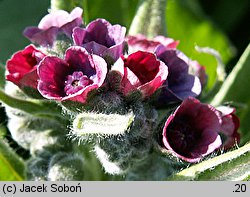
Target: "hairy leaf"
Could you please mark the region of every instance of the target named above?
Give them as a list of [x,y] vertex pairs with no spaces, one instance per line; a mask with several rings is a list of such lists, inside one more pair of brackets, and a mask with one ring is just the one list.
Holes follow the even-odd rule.
[[175,175],[168,180],[177,180],[236,180],[238,181],[246,179],[250,174],[250,144],[246,145],[233,151],[228,152],[207,160],[183,170]]

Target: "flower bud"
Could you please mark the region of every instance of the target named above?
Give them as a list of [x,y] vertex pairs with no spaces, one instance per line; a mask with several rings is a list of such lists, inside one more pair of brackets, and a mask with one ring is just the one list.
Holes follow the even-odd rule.
[[38,147],[38,149],[42,149],[41,142],[42,141],[43,141],[42,145],[47,144],[52,140],[46,141],[54,135],[50,136],[49,137],[48,131],[45,135],[44,131],[50,130],[52,128],[56,129],[61,132],[57,137],[60,135],[65,136],[66,136],[66,134],[62,135],[62,134],[64,130],[58,123],[52,120],[39,118],[35,118],[28,114],[22,112],[18,110],[15,110],[7,106],[6,107],[6,111],[9,119],[7,125],[11,134],[13,139],[21,146],[26,149],[31,149],[32,155]]
[[31,159],[27,162],[27,175],[26,175],[28,180],[37,181],[45,181],[47,180],[48,166],[48,160],[44,158],[40,157],[36,157]]
[[92,113],[84,112],[77,115],[73,122],[73,127],[72,131],[75,135],[80,137],[81,136],[94,134],[97,135],[123,135],[127,129],[128,129],[133,121],[134,117],[135,116],[131,113],[126,114],[124,115],[114,114],[110,114]]
[[53,129],[55,130],[50,129],[41,131],[36,131],[36,135],[34,135],[33,139],[31,142],[30,147],[30,151],[31,155],[37,155],[46,150],[52,153],[57,153],[55,152],[66,150],[70,150],[70,146],[68,142],[67,144],[66,137],[66,130],[65,132],[63,128],[61,128],[57,130]]
[[50,162],[49,165],[48,176],[48,180],[53,181],[69,181],[84,180],[84,161],[82,157],[73,153],[58,152],[57,154],[52,157]]
[[168,158],[167,157],[152,153],[153,154],[149,154],[147,158],[133,169],[129,171],[125,178],[125,180],[132,181],[143,181],[147,180],[154,181],[162,181],[166,180],[166,177],[170,176],[181,167],[181,163],[179,161],[178,163],[172,161]]
[[111,135],[105,138],[101,138],[97,140],[98,142],[95,147],[95,152],[98,158],[102,164],[106,172],[112,174],[125,174],[136,165],[141,162],[146,158],[150,151],[152,147],[152,139],[153,131],[155,128],[157,115],[156,111],[147,106],[140,103],[133,106],[134,119],[129,128],[122,134],[118,135]]
[[88,107],[91,111],[95,111],[101,113],[109,114],[113,113],[120,114],[126,114],[127,110],[127,109],[125,101],[122,96],[117,93],[118,92],[110,91],[106,91],[102,93],[94,96],[88,101]]

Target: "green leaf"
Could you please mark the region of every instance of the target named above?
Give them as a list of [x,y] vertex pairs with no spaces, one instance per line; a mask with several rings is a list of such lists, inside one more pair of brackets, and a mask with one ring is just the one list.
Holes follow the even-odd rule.
[[11,149],[7,143],[2,140],[0,140],[0,180],[5,181],[21,181],[25,179],[25,167],[24,163],[18,155]]
[[215,97],[211,103],[211,104],[215,105],[219,105],[225,103],[223,102],[228,102],[240,107],[237,114],[239,115],[240,120],[241,124],[240,129],[242,136],[241,135],[241,140],[242,144],[243,144],[250,140],[250,124],[249,120],[250,114],[250,99],[249,88],[250,62],[250,43],[242,55],[239,61],[225,81],[220,90]]
[[58,105],[56,102],[54,102],[43,100],[31,99],[27,99],[25,100],[13,97],[7,94],[1,89],[0,90],[0,101],[13,108],[18,109],[35,116],[37,117],[44,118],[52,118],[63,123],[68,123],[67,120],[68,117],[66,115],[62,115],[62,110]]
[[172,181],[177,180],[186,180],[184,181],[191,180],[235,180],[240,181],[248,178],[250,174],[250,143],[238,149],[233,151],[231,151],[226,153],[207,160],[183,170],[170,178],[168,178]]
[[227,78],[220,90],[214,99],[212,103],[212,104],[216,105],[220,104],[225,101],[231,100],[234,101],[234,100],[239,102],[246,103],[247,103],[250,97],[249,93],[245,88],[249,87],[249,81],[248,77],[250,73],[250,43],[242,55],[236,66],[234,68],[230,74]]
[[166,35],[166,23],[165,19],[166,7],[166,0],[141,0],[137,9],[135,17],[134,17],[128,33],[130,35],[143,34],[149,38],[153,38],[157,36],[158,35]]
[[207,87],[207,89],[211,89],[216,81],[216,71],[217,63],[215,59],[211,55],[202,53],[203,54],[198,53],[195,49],[196,44],[201,47],[209,47],[214,49],[220,53],[222,57],[223,62],[226,63],[229,61],[233,54],[232,46],[226,36],[219,29],[215,27],[212,22],[207,19],[199,5],[198,0],[191,0],[187,1],[183,0],[168,0],[166,17],[168,33],[168,36],[180,41],[179,49],[192,59],[197,60],[206,67],[206,71],[209,77]]

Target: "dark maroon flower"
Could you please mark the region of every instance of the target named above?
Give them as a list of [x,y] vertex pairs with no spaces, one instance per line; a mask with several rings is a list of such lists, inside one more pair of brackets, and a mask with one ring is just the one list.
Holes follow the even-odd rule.
[[93,53],[102,57],[107,57],[105,56],[111,57],[115,62],[123,53],[123,52],[125,44],[125,38],[126,28],[119,25],[112,25],[107,21],[104,19],[98,19],[94,21],[93,21],[85,28],[75,28],[73,31],[73,39],[75,44],[79,46],[83,46],[89,53]]
[[128,36],[127,35],[126,40],[128,44],[129,50],[130,53],[138,51],[138,50],[150,52],[154,52],[157,46],[161,44],[168,48],[173,48],[175,49],[179,43],[179,41],[176,41],[171,38],[169,38],[162,36],[156,36],[155,38],[151,39],[146,38],[144,35],[140,34],[133,36]]
[[240,124],[239,118],[233,113],[235,113],[235,109],[230,107],[222,106],[221,106],[216,109],[220,112],[222,118],[222,122],[221,126],[220,133],[222,137],[222,143],[223,141],[222,147],[226,150],[234,146],[235,145],[240,143],[240,135],[238,132],[238,131]]
[[153,53],[139,51],[131,54],[127,57],[122,57],[113,65],[112,70],[117,72],[121,77],[120,87],[120,91],[125,95],[129,95],[131,93],[135,91],[139,91],[142,93],[143,97],[147,97],[153,94],[156,90],[160,88],[163,83],[166,79],[168,74],[168,70],[166,65],[162,62],[156,59],[156,57]]
[[30,87],[36,90],[38,82],[37,67],[38,63],[42,60],[43,57],[45,57],[45,54],[44,54],[33,46],[34,45],[29,45],[23,50],[17,52],[12,56],[10,60],[7,61],[7,69],[8,73],[6,76],[6,80],[10,81],[17,85],[18,87],[22,89],[26,87]]
[[77,6],[69,15],[69,13],[63,10],[59,10],[51,13],[42,18],[42,19],[39,24],[38,27],[27,27],[24,31],[23,33],[30,41],[43,46],[52,46],[56,38],[59,33],[63,33],[66,35],[71,38],[72,33],[74,28],[81,25],[82,23],[82,9],[78,7]]
[[49,57],[45,57],[40,63],[38,67],[38,73],[40,80],[38,85],[38,89],[42,96],[49,99],[53,99],[61,101],[70,100],[85,103],[89,92],[93,90],[98,88],[103,85],[107,72],[107,65],[104,59],[96,55],[89,55],[85,49],[81,47],[75,46],[68,49],[65,54],[65,60],[53,56]]
[[183,56],[185,55],[175,49],[171,49],[167,48],[162,45],[161,45],[159,46],[158,46],[155,52],[158,58],[165,63],[168,67],[169,71],[169,75],[167,79],[164,83],[165,88],[162,88],[162,91],[159,97],[158,104],[160,105],[164,105],[172,102],[176,102],[181,101],[189,97],[194,97],[198,96],[201,92],[201,84],[199,78],[196,76],[189,74],[189,67],[188,62],[184,61]]
[[166,149],[174,155],[186,161],[191,162],[197,162],[207,155],[211,153],[219,147],[221,146],[221,139],[219,133],[221,125],[221,121],[220,116],[217,110],[213,107],[207,104],[202,104],[196,98],[189,97],[183,101],[181,105],[177,108],[173,114],[169,116],[165,124],[163,131],[163,143]]

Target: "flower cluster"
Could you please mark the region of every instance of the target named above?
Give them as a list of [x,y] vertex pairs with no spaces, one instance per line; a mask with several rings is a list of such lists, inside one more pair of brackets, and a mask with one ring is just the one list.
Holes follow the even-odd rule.
[[[155,139],[162,149],[187,162],[198,162],[205,156],[221,148],[228,149],[240,142],[240,137],[238,132],[239,120],[235,113],[235,109],[226,106],[216,108],[208,104],[201,103],[198,98],[206,84],[207,78],[205,67],[190,59],[177,48],[179,42],[163,36],[158,36],[152,39],[148,39],[143,35],[126,36],[126,28],[119,25],[113,25],[104,19],[97,19],[84,26],[82,18],[82,12],[81,8],[75,8],[70,14],[64,11],[53,12],[44,17],[37,27],[29,27],[24,30],[24,35],[33,43],[22,50],[15,53],[7,63],[7,71],[6,79],[12,82],[29,95],[27,89],[33,89],[36,94],[44,99],[54,100],[62,104],[66,101],[71,101],[83,106],[87,105],[98,97],[97,102],[102,102],[98,96],[102,94],[113,95],[122,99],[123,103],[120,108],[124,107],[127,111],[134,110],[133,104],[139,102],[150,105],[155,110],[166,110],[164,120],[165,124],[158,126],[152,126],[152,133],[160,133],[160,140]],[[114,100],[101,96],[110,102],[110,105],[115,105]],[[174,108],[171,115],[166,112]],[[157,120],[157,124],[162,124],[162,120]],[[58,47],[57,40],[61,41]],[[154,134],[145,136],[154,137]],[[139,119],[137,114],[134,119]]]

